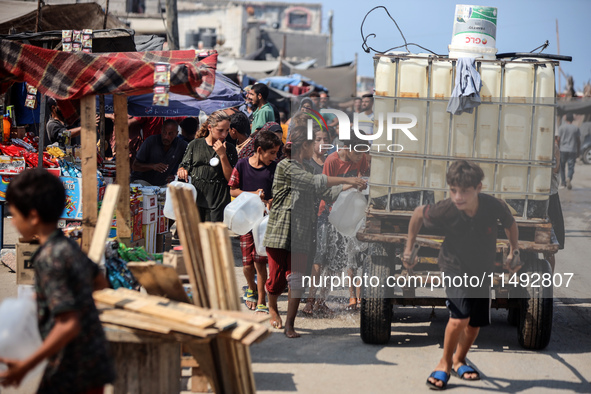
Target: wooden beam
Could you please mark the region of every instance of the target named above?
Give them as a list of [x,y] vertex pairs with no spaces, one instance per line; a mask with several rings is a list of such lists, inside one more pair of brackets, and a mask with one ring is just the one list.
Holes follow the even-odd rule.
[[96,100],[94,95],[84,97],[80,100],[81,118],[81,136],[82,198],[83,216],[82,227],[83,231],[81,248],[86,254],[89,250],[97,220],[97,152],[96,143],[97,139],[95,113],[96,115]]
[[98,264],[103,256],[105,248],[105,243],[109,233],[111,226],[112,219],[121,186],[112,184],[107,186],[100,213],[98,218],[94,235],[92,239],[89,251],[88,256],[92,261]]
[[116,135],[116,183],[122,187],[118,201],[116,214],[117,220],[117,236],[119,241],[129,245],[131,241],[131,233],[132,227],[130,211],[130,207],[129,178],[130,174],[129,151],[129,137],[128,124],[127,101],[126,96],[117,95],[113,95],[115,123],[114,127]]

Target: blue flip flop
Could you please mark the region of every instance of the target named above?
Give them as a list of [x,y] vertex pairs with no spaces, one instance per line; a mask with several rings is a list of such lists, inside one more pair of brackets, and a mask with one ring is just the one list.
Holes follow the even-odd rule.
[[[469,365],[463,365],[457,369],[457,371],[452,368],[452,374],[453,374],[463,380],[472,381],[480,380],[480,376],[479,372]],[[471,378],[464,378],[465,373],[476,373],[478,376],[475,378],[469,379]]]
[[440,387],[436,385],[437,384],[431,382],[427,379],[426,383],[429,388],[435,390],[445,390],[450,377],[450,374],[447,373],[443,371],[434,371],[430,374],[429,378],[433,378],[439,380],[443,382],[443,385]]

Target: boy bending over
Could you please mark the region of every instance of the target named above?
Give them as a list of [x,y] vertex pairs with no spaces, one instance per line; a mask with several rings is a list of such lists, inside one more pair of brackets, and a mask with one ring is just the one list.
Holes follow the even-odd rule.
[[93,289],[106,288],[107,283],[97,266],[81,251],[76,243],[65,236],[56,226],[65,205],[65,192],[60,179],[43,169],[33,169],[22,172],[9,184],[6,195],[14,226],[27,239],[38,236],[41,245],[32,258],[35,271],[35,284],[39,331],[43,340],[41,347],[26,360],[0,360],[8,366],[8,370],[0,374],[0,384],[5,385],[19,385],[25,375],[47,357],[48,363],[37,393],[68,393],[101,394],[105,384],[114,382],[114,366],[108,355],[106,340],[92,296]]
[[[415,209],[409,224],[408,239],[404,252],[403,265],[410,270],[416,263],[410,261],[412,246],[423,223],[427,228],[443,230],[445,238],[439,253],[438,264],[442,272],[449,277],[468,275],[482,277],[483,273],[489,274],[493,271],[496,252],[497,230],[497,219],[504,228],[510,243],[510,253],[506,265],[510,264],[514,251],[518,251],[518,227],[506,204],[501,200],[489,195],[480,193],[482,187],[483,171],[477,164],[460,159],[451,164],[446,177],[450,190],[450,198],[433,205],[420,206]],[[480,327],[490,325],[490,288],[486,286],[475,288],[467,287],[446,287],[447,305],[450,312],[450,317],[445,331],[443,356],[426,382],[431,389],[445,389],[450,376],[450,372],[465,380],[480,380],[479,373],[466,363],[466,355],[478,335]],[[513,272],[521,267],[508,268]]]

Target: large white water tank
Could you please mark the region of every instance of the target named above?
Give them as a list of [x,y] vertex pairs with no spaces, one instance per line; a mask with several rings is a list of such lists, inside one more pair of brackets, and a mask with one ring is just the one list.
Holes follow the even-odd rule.
[[[554,126],[554,72],[555,62],[542,59],[523,59],[511,61],[477,60],[476,66],[482,78],[481,104],[473,113],[451,116],[446,110],[455,79],[453,59],[395,53],[378,57],[376,68],[374,112],[375,119],[374,131],[379,127],[379,113],[383,112],[382,136],[372,145],[372,167],[370,182],[391,187],[370,187],[370,199],[384,198],[390,192],[394,197],[427,190],[436,201],[444,198],[446,189],[445,174],[450,161],[456,158],[464,158],[478,162],[484,172],[483,191],[505,199],[521,214],[525,209],[525,200],[529,201],[526,216],[539,217],[546,215],[543,203],[547,202],[550,184]],[[403,132],[395,131],[392,140],[386,139],[386,112],[400,112],[411,113],[417,117],[417,125],[409,130],[418,138],[412,142]],[[387,153],[382,147],[395,143],[404,148],[401,153]],[[382,145],[381,154],[377,154],[376,142]]]

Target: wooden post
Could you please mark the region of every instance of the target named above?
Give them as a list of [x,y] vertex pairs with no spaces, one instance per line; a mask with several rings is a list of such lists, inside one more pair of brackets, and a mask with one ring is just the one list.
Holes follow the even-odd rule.
[[81,118],[81,135],[82,179],[82,201],[83,217],[82,226],[83,230],[81,247],[84,253],[88,253],[96,224],[97,220],[97,156],[96,139],[97,141],[95,114],[96,114],[96,99],[94,95],[84,97],[80,100]]
[[129,245],[131,241],[131,231],[132,225],[130,213],[130,204],[129,181],[130,172],[129,153],[129,136],[128,125],[127,102],[126,96],[117,95],[113,95],[114,110],[115,122],[114,127],[116,135],[115,146],[116,144],[116,184],[121,185],[121,189],[116,211],[117,225],[117,236],[119,241]]

